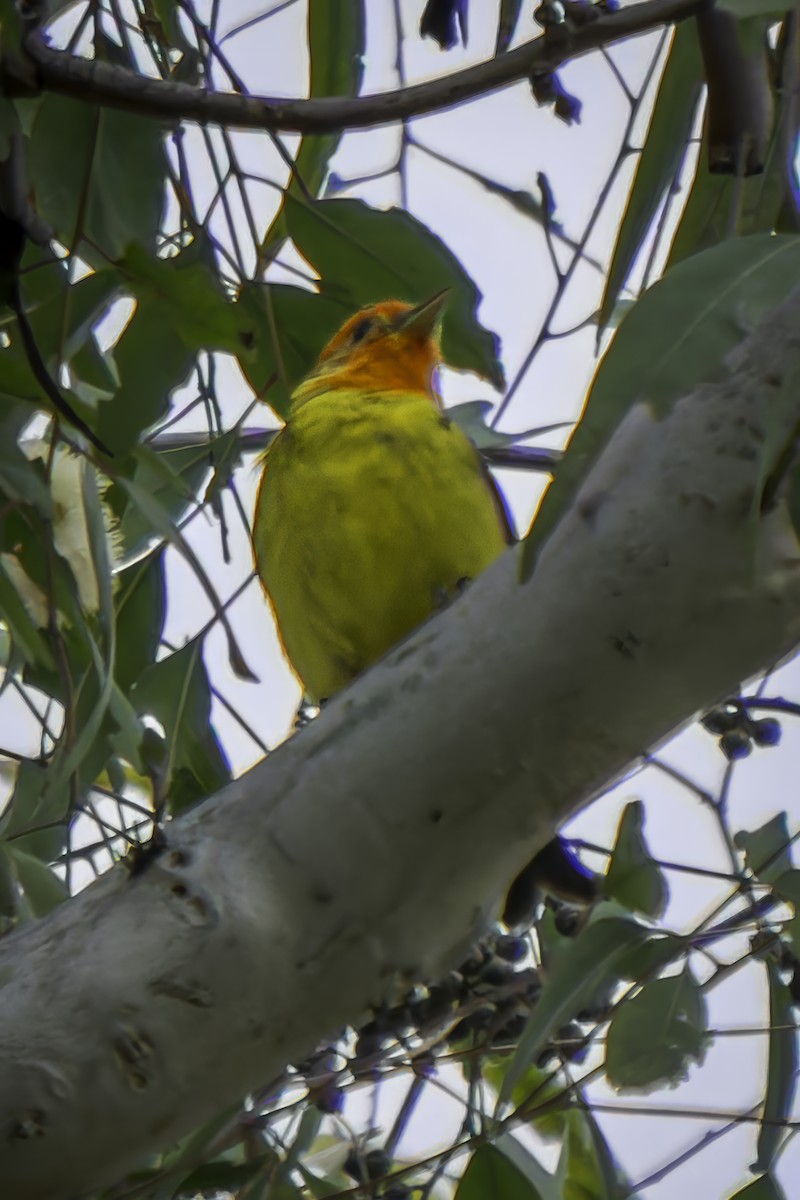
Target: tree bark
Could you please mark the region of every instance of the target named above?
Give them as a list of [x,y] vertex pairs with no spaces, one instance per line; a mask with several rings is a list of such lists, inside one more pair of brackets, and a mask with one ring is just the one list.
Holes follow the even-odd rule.
[[658,423],[643,404],[627,415],[540,556],[530,583],[518,583],[518,551],[510,550],[456,602],[335,699],[317,720],[246,775],[168,829],[168,848],[136,875],[118,867],[51,915],[0,942],[0,1180],[14,1200],[71,1198],[111,1180],[272,1077],[394,989],[442,974],[491,915],[513,875],[560,824],[675,728],[793,649],[800,638],[800,553],[779,486],[763,515],[756,504],[765,436],[790,444],[800,422],[800,389],[791,390],[800,362],[800,288],[760,324],[711,381],[683,399]]
[[0,83],[7,96],[30,96],[40,90],[167,121],[186,120],[235,128],[310,133],[372,127],[442,110],[531,76],[532,72],[550,72],[588,52],[690,17],[711,5],[711,0],[643,0],[637,4],[602,15],[580,27],[571,28],[562,36],[541,36],[491,59],[445,76],[381,93],[352,97],[331,96],[306,99],[281,99],[209,90],[185,83],[155,79],[120,66],[54,49],[37,32],[26,37],[21,53],[0,54]]

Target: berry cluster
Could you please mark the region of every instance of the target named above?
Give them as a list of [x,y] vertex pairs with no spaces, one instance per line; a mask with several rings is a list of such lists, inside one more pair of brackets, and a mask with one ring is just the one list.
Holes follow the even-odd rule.
[[737,700],[731,700],[707,713],[702,719],[702,725],[710,733],[718,738],[720,748],[727,759],[731,762],[746,757],[752,752],[753,746],[770,747],[777,745],[781,737],[781,725],[774,717],[756,718],[751,717],[744,702]]

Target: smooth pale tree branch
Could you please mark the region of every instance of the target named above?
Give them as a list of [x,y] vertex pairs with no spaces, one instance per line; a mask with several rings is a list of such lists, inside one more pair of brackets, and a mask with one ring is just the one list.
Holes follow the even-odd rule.
[[24,60],[9,56],[1,64],[5,88],[13,93],[15,82],[29,94],[35,78],[42,89],[97,104],[171,121],[185,120],[229,127],[305,133],[362,128],[396,122],[453,106],[530,76],[535,71],[553,71],[565,62],[612,43],[688,17],[708,6],[708,0],[647,0],[613,13],[600,15],[580,28],[557,29],[498,57],[447,76],[385,93],[346,98],[280,99],[208,91],[186,84],[150,78],[117,65],[75,56],[48,46],[39,33],[27,36]]
[[715,374],[657,421],[643,403],[626,416],[541,553],[531,581],[519,583],[519,550],[512,548],[461,597],[327,705],[321,716],[239,780],[167,829],[167,848],[137,873],[118,867],[55,912],[0,941],[0,1180],[13,1200],[66,1200],[113,1179],[266,1082],[374,1003],[416,981],[441,977],[493,914],[507,884],[556,827],[692,715],[740,688],[741,682],[792,651],[800,640],[800,549],[779,487],[767,512],[758,506],[764,447],[792,443],[800,421],[800,287],[766,317]]

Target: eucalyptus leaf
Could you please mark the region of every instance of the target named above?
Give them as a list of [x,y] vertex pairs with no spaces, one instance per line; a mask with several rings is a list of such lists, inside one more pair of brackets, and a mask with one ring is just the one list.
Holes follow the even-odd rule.
[[459,261],[445,244],[420,222],[400,209],[378,210],[352,199],[321,200],[309,205],[290,197],[286,210],[288,229],[297,247],[320,274],[322,294],[338,300],[352,311],[362,306],[393,298],[419,304],[445,288],[452,291],[443,321],[442,349],[444,360],[453,367],[477,373],[499,388],[504,384],[497,339],[480,325],[475,312],[481,296]]
[[531,1061],[535,1061],[550,1036],[562,1025],[593,1000],[598,990],[617,978],[617,963],[647,936],[647,929],[635,921],[613,917],[595,923],[585,929],[565,947],[549,973],[518,1046],[501,1088],[498,1105],[506,1104]]
[[522,0],[500,0],[500,6],[497,35],[495,46],[495,56],[505,53],[509,47],[517,25],[522,8]]
[[192,253],[188,251],[170,258],[154,258],[141,245],[129,244],[119,266],[128,286],[141,303],[155,306],[161,317],[190,351],[221,350],[240,355],[248,352],[253,340],[253,331],[244,309],[225,295],[215,277],[201,259],[201,252]]
[[50,866],[34,855],[28,853],[12,841],[5,842],[3,848],[11,861],[14,873],[22,889],[29,908],[33,916],[41,918],[68,898],[67,888],[62,878],[58,876]]
[[264,399],[282,417],[287,416],[291,391],[311,371],[322,349],[343,322],[348,312],[345,306],[324,296],[291,285],[250,283],[244,285],[238,299],[254,331],[254,353],[246,359],[240,359],[239,364],[249,384],[258,397]]
[[25,597],[20,592],[13,578],[9,575],[3,562],[0,557],[0,616],[10,632],[15,649],[30,663],[38,662],[48,670],[55,670],[55,662],[43,631],[37,625],[29,613]]
[[796,1088],[798,1067],[797,1026],[792,994],[782,979],[778,965],[773,960],[767,960],[766,965],[769,989],[769,1047],[766,1091],[757,1146],[757,1157],[753,1169],[757,1171],[769,1170],[788,1132],[784,1126],[791,1116]]
[[721,361],[746,335],[759,318],[784,299],[800,275],[800,237],[785,235],[757,235],[733,239],[678,264],[642,296],[623,320],[597,370],[581,420],[543,502],[523,550],[521,570],[523,580],[532,574],[539,548],[570,501],[594,459],[632,406],[639,401],[650,405],[657,419],[667,412],[673,403],[719,370]]
[[662,873],[651,857],[643,833],[645,814],[644,806],[641,801],[635,800],[627,804],[621,817],[611,859],[604,883],[605,895],[615,899],[629,909],[640,912],[654,919],[662,915],[668,898],[667,886]]
[[[363,77],[365,44],[365,0],[338,0],[333,4],[328,0],[308,0],[309,98],[358,95]],[[341,139],[342,130],[330,133],[304,136],[295,160],[294,175],[289,186],[300,193],[316,197],[324,180],[329,162]]]
[[779,20],[787,13],[794,10],[794,0],[718,0],[719,9],[728,12],[738,20],[742,20],[755,17],[764,17]]
[[728,1200],[786,1200],[786,1194],[770,1174],[765,1174],[750,1182],[730,1196]]
[[620,225],[600,309],[598,323],[600,332],[610,321],[622,289],[660,203],[673,180],[690,136],[701,89],[703,74],[696,30],[689,22],[676,26],[661,80],[645,142],[639,157],[625,212]]
[[493,409],[491,402],[482,400],[473,400],[447,407],[447,417],[462,429],[478,449],[482,450],[493,447],[510,445],[515,442],[517,435],[505,433],[494,429],[488,424],[487,417]]
[[558,1166],[557,1176],[561,1182],[562,1196],[585,1200],[628,1200],[631,1194],[630,1188],[613,1158],[608,1146],[588,1107],[585,1111],[573,1110],[566,1115],[564,1140]]
[[791,845],[787,813],[784,811],[776,814],[761,826],[752,831],[741,830],[736,832],[733,839],[736,847],[744,853],[746,866],[761,883],[773,883],[792,868]]
[[681,973],[646,983],[636,995],[623,1001],[613,1017],[607,1034],[605,1067],[608,1080],[613,1087],[634,1091],[648,1092],[660,1086],[674,1085],[685,1078],[691,1063],[703,1061],[709,1039],[707,1028],[707,1006],[701,991],[687,965]]
[[489,1200],[493,1197],[504,1200],[542,1200],[542,1193],[500,1150],[489,1144],[483,1144],[475,1150],[455,1192],[454,1200]]
[[166,587],[164,573],[164,552],[158,552],[132,564],[118,575],[118,584],[114,598],[117,634],[117,653],[115,671],[115,679],[124,692],[128,692],[146,669],[155,662],[162,635],[166,606]]
[[211,699],[207,674],[202,657],[202,640],[196,639],[145,670],[132,690],[131,698],[140,716],[154,716],[165,731],[167,755],[162,767],[160,784],[168,801],[170,815],[175,815],[217,791],[230,780],[230,769],[211,721]]
[[20,763],[10,801],[0,820],[0,833],[4,840],[12,841],[18,849],[47,862],[53,861],[64,849],[70,801],[69,789],[52,768],[32,759],[28,759]]
[[[571,1103],[569,1086],[554,1076],[552,1070],[546,1070],[533,1063],[527,1067],[515,1085],[508,1099],[516,1115],[522,1115],[539,1136],[549,1141],[560,1138],[564,1133],[565,1117]],[[509,1055],[489,1057],[483,1064],[482,1077],[497,1093],[501,1093],[508,1068],[512,1060]]]
[[99,266],[122,255],[131,241],[154,247],[164,200],[166,169],[162,127],[153,119],[108,108],[101,108],[55,93],[45,93],[34,120],[28,163],[37,212],[53,226],[61,242],[72,250],[80,247],[83,257]]

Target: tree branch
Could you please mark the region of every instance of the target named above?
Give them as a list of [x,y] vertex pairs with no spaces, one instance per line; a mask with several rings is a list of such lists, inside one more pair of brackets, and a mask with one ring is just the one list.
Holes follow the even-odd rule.
[[518,552],[512,548],[459,599],[328,704],[320,717],[226,790],[166,828],[167,847],[135,875],[120,866],[50,915],[0,941],[0,1178],[15,1200],[63,1200],[119,1178],[148,1152],[174,1141],[308,1053],[316,1043],[410,981],[440,977],[487,921],[509,881],[559,824],[680,724],[792,650],[800,638],[800,551],[784,498],[758,512],[764,444],[783,444],[800,418],[800,394],[788,387],[800,363],[800,286],[782,306],[767,315],[716,374],[657,421],[645,404],[629,412],[541,553],[532,580],[519,584]]
[[[368,127],[404,120],[448,107],[509,85],[536,72],[552,71],[572,59],[609,44],[688,17],[708,6],[708,0],[645,0],[614,13],[605,14],[579,28],[559,28],[512,51],[456,73],[394,91],[358,97],[288,100],[204,91],[187,84],[152,79],[116,65],[78,57],[48,46],[38,33],[26,38],[25,51],[35,67],[42,89],[74,97],[83,101],[172,121],[186,120],[229,127],[307,133]],[[7,56],[2,65],[3,84],[12,95],[17,77],[30,94],[29,66]]]

